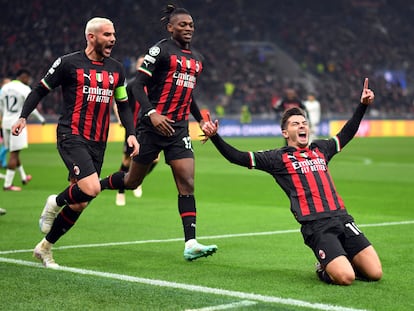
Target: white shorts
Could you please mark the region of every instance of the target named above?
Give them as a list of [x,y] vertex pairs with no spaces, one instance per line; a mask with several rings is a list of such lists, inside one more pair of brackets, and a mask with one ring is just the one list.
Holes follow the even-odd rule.
[[3,132],[4,146],[10,151],[8,152],[18,151],[28,147],[28,140],[27,129],[26,126],[18,136],[12,135],[10,129],[4,129],[3,127]]

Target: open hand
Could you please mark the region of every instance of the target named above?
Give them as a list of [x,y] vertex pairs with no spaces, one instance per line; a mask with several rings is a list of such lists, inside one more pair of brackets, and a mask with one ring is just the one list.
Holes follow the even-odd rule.
[[159,114],[155,112],[150,115],[150,118],[151,122],[157,131],[164,136],[172,136],[175,132],[175,131],[171,124],[173,124],[175,120],[172,120],[163,115]]

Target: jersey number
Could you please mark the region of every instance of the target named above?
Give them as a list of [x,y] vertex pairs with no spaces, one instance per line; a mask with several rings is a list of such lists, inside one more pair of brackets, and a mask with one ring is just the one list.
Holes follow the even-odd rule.
[[17,99],[16,96],[7,95],[6,97],[5,95],[6,106],[6,110],[12,113],[17,113],[18,111],[17,103]]
[[192,146],[191,139],[188,135],[187,137],[185,137],[182,139],[184,143],[185,148],[191,150],[192,150]]
[[358,228],[354,222],[349,222],[351,223],[346,223],[345,226],[346,227],[350,229],[355,235],[360,235],[358,234],[362,233],[359,228]]

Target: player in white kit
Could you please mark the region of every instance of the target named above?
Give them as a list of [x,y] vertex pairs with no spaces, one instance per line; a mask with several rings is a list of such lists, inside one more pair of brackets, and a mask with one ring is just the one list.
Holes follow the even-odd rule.
[[[11,130],[13,124],[19,119],[25,99],[31,91],[29,85],[31,81],[31,75],[29,71],[25,69],[20,69],[16,75],[16,79],[6,84],[2,87],[2,91],[0,95],[0,113],[2,116],[2,124],[5,147],[9,149],[10,153],[3,188],[6,191],[20,191],[21,187],[13,185],[16,169],[19,173],[23,184],[27,184],[32,179],[32,175],[27,175],[20,160],[19,155],[21,150],[28,147],[27,129],[25,127],[19,136],[12,135]],[[35,109],[32,114],[43,124],[45,123],[45,118]]]
[[310,141],[312,141],[318,138],[319,127],[321,116],[321,109],[320,102],[316,99],[315,94],[311,93],[309,93],[308,97],[307,95],[307,100],[302,103],[305,105],[310,123]]

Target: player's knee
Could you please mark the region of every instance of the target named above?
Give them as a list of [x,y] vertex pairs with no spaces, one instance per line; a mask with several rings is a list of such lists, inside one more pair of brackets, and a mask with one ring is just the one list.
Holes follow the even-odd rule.
[[92,183],[85,185],[84,183],[81,188],[81,193],[82,191],[84,195],[90,197],[91,200],[97,196],[101,191],[101,187],[100,183]]
[[137,174],[133,175],[135,174],[127,173],[129,174],[126,174],[123,181],[124,181],[124,185],[125,189],[129,190],[133,190],[137,188],[138,186],[142,184],[143,181],[145,176],[144,177],[140,176]]
[[383,274],[382,268],[380,267],[374,270],[375,271],[370,271],[370,272],[368,276],[369,280],[372,281],[378,281],[382,278]]
[[125,184],[124,182],[125,188],[125,189],[129,190],[133,190],[137,188],[141,183],[137,180],[135,180],[125,179]]
[[85,194],[86,194],[92,198],[94,198],[101,192],[101,188],[99,184],[99,187],[97,187],[89,188],[86,192],[85,190]]
[[335,284],[340,285],[348,286],[352,284],[355,280],[355,274],[353,273],[344,272],[335,276],[333,281],[334,281]]
[[340,285],[350,285],[353,283],[356,278],[355,272],[351,266],[348,267],[346,266],[342,267],[336,267],[336,269],[332,269],[332,268],[327,271],[331,279],[333,284]]

